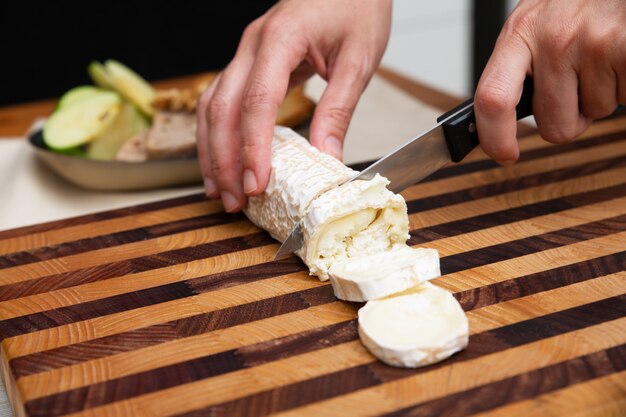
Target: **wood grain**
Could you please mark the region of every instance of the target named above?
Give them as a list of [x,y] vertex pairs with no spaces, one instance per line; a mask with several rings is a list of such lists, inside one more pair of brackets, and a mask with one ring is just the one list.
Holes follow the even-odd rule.
[[438,365],[414,370],[393,368],[376,361],[359,342],[355,316],[361,304],[337,301],[329,284],[309,277],[303,263],[293,257],[278,262],[270,261],[278,244],[240,215],[224,215],[219,204],[208,202],[201,196],[191,196],[0,233],[0,332],[4,376],[19,416],[138,416],[391,415],[558,415],[561,410],[598,415],[619,415],[625,407],[626,324],[626,119],[617,117],[594,123],[581,139],[564,145],[548,145],[532,132],[521,141],[522,161],[511,168],[499,168],[478,151],[462,164],[445,168],[404,193],[410,211],[411,244],[439,250],[443,275],[431,282],[453,292],[468,315],[471,333],[469,348]]

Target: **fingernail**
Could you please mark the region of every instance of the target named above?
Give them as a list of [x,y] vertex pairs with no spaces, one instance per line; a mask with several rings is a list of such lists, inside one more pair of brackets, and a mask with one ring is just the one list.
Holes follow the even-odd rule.
[[337,138],[333,136],[330,136],[325,139],[323,148],[325,152],[338,159],[341,160],[342,152],[342,142]]
[[243,189],[246,194],[249,194],[254,192],[257,190],[258,186],[257,182],[256,177],[253,171],[249,169],[245,169],[243,173]]
[[210,197],[216,193],[217,189],[217,188],[214,182],[210,178],[206,177],[204,179],[203,178],[204,182],[205,194],[209,197]]
[[499,160],[498,163],[503,166],[506,167],[508,167],[514,165],[516,162],[517,161],[513,159],[510,159],[506,160]]
[[221,193],[222,204],[227,212],[233,212],[238,208],[239,204],[238,200],[234,197],[234,195],[229,192],[226,191]]

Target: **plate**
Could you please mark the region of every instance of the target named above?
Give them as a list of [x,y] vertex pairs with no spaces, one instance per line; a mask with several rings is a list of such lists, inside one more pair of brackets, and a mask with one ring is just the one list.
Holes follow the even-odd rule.
[[39,159],[58,175],[71,183],[84,189],[104,191],[124,191],[143,190],[186,185],[202,183],[202,178],[197,158],[185,158],[139,162],[107,161],[96,160],[78,156],[67,155],[50,150],[43,141],[42,129],[38,128],[30,132],[27,137],[29,143]]

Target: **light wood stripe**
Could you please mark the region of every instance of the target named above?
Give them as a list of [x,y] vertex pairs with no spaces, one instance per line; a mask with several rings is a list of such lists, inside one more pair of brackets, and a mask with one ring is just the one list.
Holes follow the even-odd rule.
[[[618,334],[626,330],[626,317],[584,329],[513,348],[477,359],[456,363],[451,365],[342,396],[275,415],[283,417],[292,416],[318,416],[322,414],[326,416],[373,416],[458,392],[540,368],[619,345],[623,342]],[[149,412],[156,411],[154,405]],[[165,411],[160,416],[167,415]]]
[[[28,392],[27,400],[45,396],[152,369],[197,358],[238,347],[255,343],[256,339],[242,338],[243,334],[262,335],[267,340],[300,332],[302,327],[296,320],[305,318],[307,310],[305,311],[259,321],[168,343],[66,367],[25,377],[18,380],[18,385],[24,392]],[[471,334],[475,334],[510,324],[526,320],[626,293],[626,271],[602,277],[481,308],[467,313]],[[356,318],[354,310],[347,308],[337,311],[344,303],[337,302],[323,307],[313,307],[314,322],[319,328],[332,323],[327,320],[319,320],[317,311],[321,309],[333,320],[344,320]],[[259,330],[267,329],[267,322],[276,323],[289,331],[276,336],[264,334]],[[229,340],[224,338],[225,333],[234,338]],[[293,327],[287,327],[285,323],[293,323]],[[215,340],[222,342],[216,346]],[[311,324],[305,324],[307,330]]]
[[624,183],[626,176],[626,168],[619,168],[584,177],[561,181],[489,197],[415,213],[409,217],[411,229],[423,228],[495,212],[502,210],[539,202]]
[[584,416],[607,417],[623,417],[626,413],[626,371],[613,374],[571,386],[530,399],[508,405],[483,413],[475,414],[474,417],[498,417],[502,416],[513,417],[534,417],[557,416],[580,417]]
[[[137,242],[114,246],[82,253],[4,269],[0,271],[0,284],[6,284],[39,277],[82,269],[109,263],[113,258],[117,262],[156,254],[164,252],[214,242],[259,232],[258,228],[248,221],[244,220],[239,222],[220,225],[194,230]],[[6,278],[12,280],[7,283]]]
[[220,201],[205,201],[203,202],[189,204],[127,216],[104,220],[37,233],[0,240],[0,255],[46,246],[102,235],[124,231],[140,227],[144,227],[223,211]]
[[[410,405],[419,391],[421,401],[469,388],[604,349],[618,345],[620,332],[626,331],[626,318],[616,320],[531,343],[471,360],[456,363],[407,378],[294,410],[284,414],[296,416],[340,416],[355,415],[356,410],[368,411],[373,415]],[[205,407],[268,389],[307,379],[371,361],[371,357],[357,341],[247,369],[171,388],[68,415],[73,417],[82,416],[127,415],[161,417]],[[532,360],[520,361],[515,359],[523,356]],[[496,368],[491,364],[503,364]]]
[[582,161],[588,163],[605,159],[622,153],[626,144],[625,140],[620,142],[564,153],[548,157],[518,163],[509,167],[499,167],[438,180],[420,183],[410,187],[401,193],[407,201],[429,197],[477,186],[515,179],[522,177],[580,165]]
[[[118,313],[26,334],[6,339],[3,343],[12,358],[80,342],[153,324],[166,322],[181,317],[187,317],[204,311],[197,306],[203,304],[202,299],[212,307],[219,298],[215,291],[205,294]],[[626,232],[622,232],[508,260],[444,276],[433,281],[445,288],[455,292],[525,275],[621,251]],[[271,296],[286,290],[282,284],[272,288],[265,280],[225,290],[229,305],[234,305]],[[314,279],[304,279],[305,282],[315,282]],[[184,276],[194,275],[188,273]]]
[[454,293],[515,278],[521,275],[527,275],[555,268],[560,266],[595,258],[611,253],[616,253],[624,250],[624,242],[626,238],[626,231],[602,237],[535,253],[449,274],[431,281]]

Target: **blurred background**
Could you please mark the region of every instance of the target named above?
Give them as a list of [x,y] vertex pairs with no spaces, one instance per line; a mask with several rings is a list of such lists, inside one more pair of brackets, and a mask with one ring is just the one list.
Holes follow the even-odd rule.
[[[70,88],[90,81],[85,70],[89,61],[113,58],[125,63],[150,81],[219,69],[226,65],[234,53],[242,31],[248,23],[265,12],[276,0],[198,1],[130,0],[96,5],[91,2],[59,0],[52,2],[13,1],[0,3],[0,37],[10,40],[3,43],[3,55],[6,59],[0,67],[0,106],[59,96]],[[505,18],[515,5],[516,0],[394,0],[392,35],[383,60],[384,65],[402,74],[458,96],[470,95]]]

